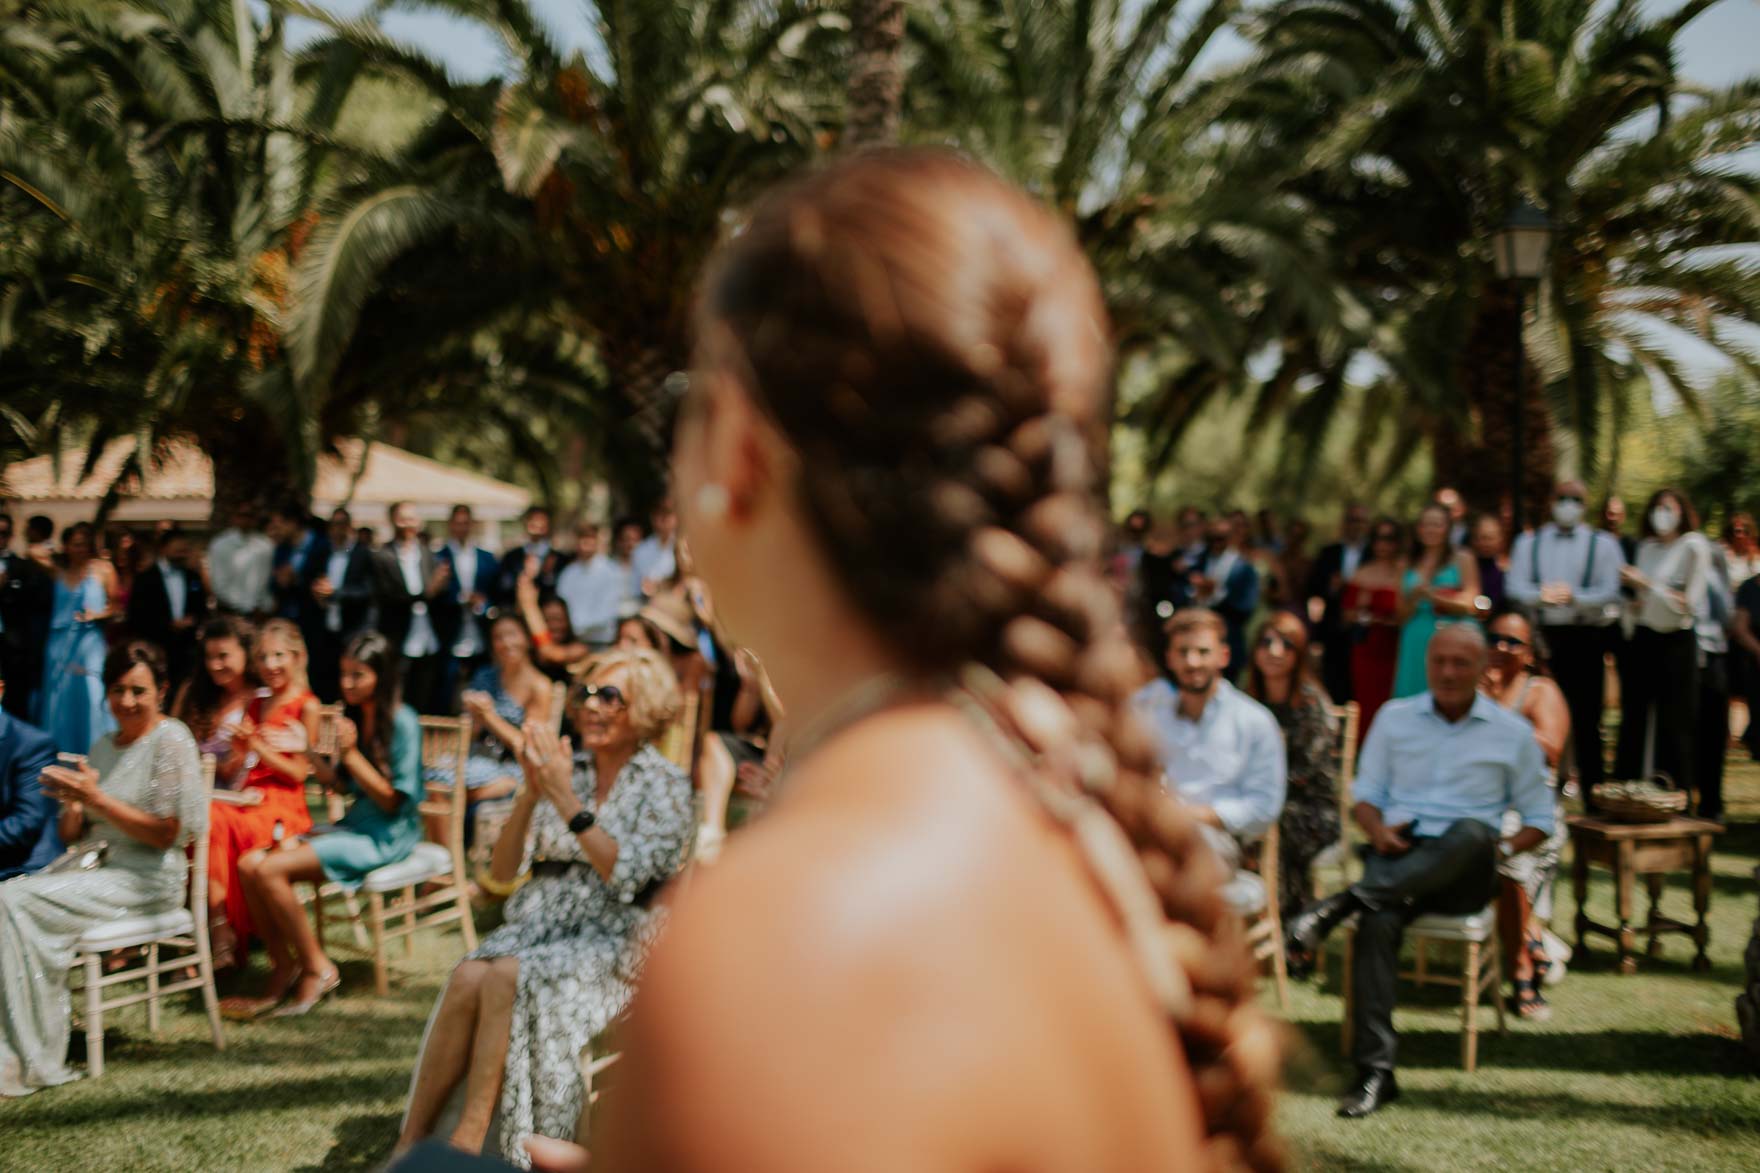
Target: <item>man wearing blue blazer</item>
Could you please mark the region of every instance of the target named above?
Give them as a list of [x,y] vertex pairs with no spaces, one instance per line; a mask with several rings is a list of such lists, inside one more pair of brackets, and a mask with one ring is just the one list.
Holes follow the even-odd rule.
[[435,623],[446,658],[441,695],[447,699],[448,711],[456,711],[458,695],[481,665],[488,661],[489,649],[488,627],[494,616],[490,601],[497,592],[501,565],[494,555],[475,543],[475,517],[467,504],[454,505],[448,518],[448,541],[435,553],[436,563],[448,568],[448,586],[434,606]]
[[[39,778],[44,769],[55,764],[57,754],[50,736],[0,709],[0,881],[40,869],[55,858],[61,847],[56,824],[57,805],[41,789]],[[0,700],[5,694],[5,679],[0,676]]]
[[1225,518],[1217,518],[1206,528],[1206,546],[1191,577],[1194,604],[1214,610],[1225,621],[1230,655],[1229,677],[1236,680],[1249,660],[1246,645],[1246,627],[1257,606],[1260,587],[1258,574],[1245,549],[1245,534]]

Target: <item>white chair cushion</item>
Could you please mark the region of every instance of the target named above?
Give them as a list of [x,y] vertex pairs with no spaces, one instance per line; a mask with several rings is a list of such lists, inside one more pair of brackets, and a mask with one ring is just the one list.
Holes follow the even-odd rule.
[[169,937],[188,936],[194,933],[194,917],[187,908],[179,908],[160,914],[125,918],[104,924],[87,931],[76,943],[77,950],[88,953],[133,947]]
[[395,891],[409,886],[449,875],[452,869],[451,853],[444,846],[425,841],[416,845],[409,856],[403,860],[377,869],[365,876],[362,887],[368,891],[381,893]]
[[1496,930],[1496,905],[1490,905],[1478,912],[1464,916],[1453,916],[1434,914],[1420,916],[1410,923],[1408,932],[1432,939],[1483,942]]

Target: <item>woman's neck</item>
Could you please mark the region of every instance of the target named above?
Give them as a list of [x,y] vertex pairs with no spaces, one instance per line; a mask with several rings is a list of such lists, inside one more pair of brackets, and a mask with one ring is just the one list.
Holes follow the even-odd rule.
[[1262,677],[1265,702],[1273,704],[1285,703],[1290,700],[1293,692],[1293,674],[1278,677],[1268,676]]
[[640,744],[626,744],[615,746],[609,746],[593,751],[596,779],[596,798],[602,801],[615,783],[617,777],[638,751]]
[[120,725],[115,736],[115,744],[120,747],[131,745],[150,732],[163,718],[163,714],[156,713],[138,726],[132,733],[128,733],[125,727]]

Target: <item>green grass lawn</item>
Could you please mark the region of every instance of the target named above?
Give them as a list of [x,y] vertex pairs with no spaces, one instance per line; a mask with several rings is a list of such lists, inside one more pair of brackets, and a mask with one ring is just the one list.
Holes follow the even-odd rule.
[[[1438,987],[1405,995],[1396,1020],[1402,1031],[1401,1102],[1369,1121],[1346,1122],[1332,1116],[1333,1101],[1348,1070],[1337,1051],[1341,1002],[1334,983],[1297,985],[1291,1014],[1297,1043],[1279,1122],[1302,1168],[1373,1170],[1559,1169],[1568,1170],[1735,1170],[1760,1168],[1760,1076],[1737,1042],[1732,1003],[1740,981],[1741,953],[1758,907],[1752,871],[1760,855],[1760,768],[1745,764],[1733,770],[1730,832],[1719,842],[1709,973],[1692,972],[1690,941],[1675,936],[1631,978],[1616,973],[1610,944],[1597,939],[1572,962],[1567,980],[1548,992],[1556,1013],[1546,1026],[1512,1022],[1507,1036],[1484,1035],[1477,1074],[1459,1068],[1458,1002],[1453,991]],[[226,1025],[227,1051],[215,1053],[196,999],[169,1006],[158,1038],[146,1036],[143,1008],[123,1011],[108,1025],[107,1075],[0,1104],[0,1170],[374,1170],[389,1154],[421,1029],[448,967],[463,950],[456,933],[421,939],[409,971],[383,1000],[372,995],[369,965],[344,959],[344,991],[306,1019]],[[1612,920],[1612,895],[1599,870],[1590,902],[1598,920]],[[1690,906],[1685,885],[1675,880],[1664,899],[1679,914]],[[1565,884],[1561,889],[1556,924],[1566,930],[1575,909]]]

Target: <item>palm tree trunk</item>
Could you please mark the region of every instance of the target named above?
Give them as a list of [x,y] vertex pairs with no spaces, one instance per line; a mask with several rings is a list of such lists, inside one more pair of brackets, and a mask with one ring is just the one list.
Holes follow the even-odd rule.
[[847,93],[847,112],[843,143],[851,150],[891,144],[897,140],[903,84],[901,50],[905,26],[906,0],[850,0],[848,11],[853,49]]
[[1478,318],[1464,348],[1457,383],[1466,401],[1466,426],[1445,426],[1432,438],[1437,482],[1457,487],[1473,512],[1496,513],[1501,505],[1511,501],[1514,476],[1516,386],[1518,361],[1521,369],[1522,449],[1521,470],[1523,515],[1530,524],[1539,518],[1538,509],[1550,494],[1556,471],[1557,454],[1552,421],[1542,399],[1540,380],[1532,362],[1518,360],[1519,303],[1513,286],[1496,281],[1486,287]]
[[242,420],[234,421],[216,416],[205,425],[196,440],[212,466],[213,488],[209,525],[214,534],[229,526],[234,508],[242,503],[252,505],[261,517],[272,507],[291,501],[309,507],[310,470],[295,469],[288,449],[273,426],[248,414]]

